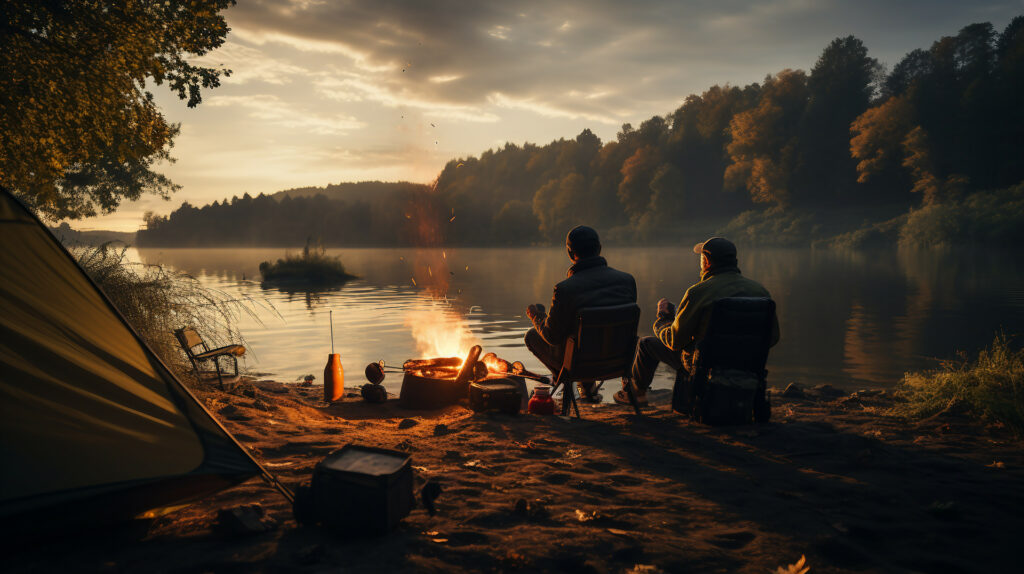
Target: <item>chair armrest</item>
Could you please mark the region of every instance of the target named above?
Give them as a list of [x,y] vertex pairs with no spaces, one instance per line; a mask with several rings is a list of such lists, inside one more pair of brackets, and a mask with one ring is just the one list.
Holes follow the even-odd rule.
[[236,356],[240,356],[244,355],[246,351],[244,346],[240,345],[230,345],[226,346],[194,355],[195,360],[207,360],[222,356],[232,355]]

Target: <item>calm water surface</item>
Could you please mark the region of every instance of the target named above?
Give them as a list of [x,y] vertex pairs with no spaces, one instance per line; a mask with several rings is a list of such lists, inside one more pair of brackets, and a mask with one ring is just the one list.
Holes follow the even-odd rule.
[[[526,305],[537,301],[549,305],[553,284],[564,278],[569,262],[560,248],[467,248],[440,250],[392,249],[331,249],[358,278],[335,290],[311,293],[260,288],[258,263],[283,256],[284,248],[209,248],[205,249],[139,249],[136,255],[142,262],[166,264],[194,275],[205,285],[238,297],[258,301],[259,321],[243,315],[240,326],[250,351],[248,370],[291,382],[310,372],[320,380],[330,347],[329,314],[333,309],[335,348],[342,358],[349,386],[363,384],[363,366],[380,358],[395,366],[409,358],[422,357],[432,336],[439,344],[467,348],[471,338],[508,360],[520,360],[537,373],[544,370],[521,343],[530,323],[523,313]],[[1024,332],[1024,260],[1014,255],[898,251],[873,254],[793,249],[740,249],[740,266],[744,274],[764,284],[777,302],[782,339],[769,358],[769,384],[780,385],[793,381],[808,385],[828,383],[848,389],[894,386],[906,371],[932,368],[960,350],[974,352],[990,343],[998,328],[1013,333]],[[607,248],[604,254],[612,266],[634,274],[638,284],[642,334],[650,334],[657,299],[664,296],[676,302],[698,277],[696,256],[678,248]],[[655,381],[656,388],[670,385],[672,374],[662,369]],[[401,375],[389,375],[384,385],[397,392]]]

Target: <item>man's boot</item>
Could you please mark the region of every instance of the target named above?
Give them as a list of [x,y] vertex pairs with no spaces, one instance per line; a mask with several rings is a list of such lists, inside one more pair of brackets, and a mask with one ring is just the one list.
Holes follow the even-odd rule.
[[630,399],[627,390],[627,385],[632,387],[633,396],[635,397],[637,406],[642,407],[648,406],[647,391],[646,389],[641,390],[633,383],[631,379],[627,377],[623,377],[622,384],[622,389],[616,392],[613,398],[616,403],[626,405],[631,405]]
[[581,402],[596,404],[602,402],[603,398],[602,395],[597,392],[597,385],[595,381],[585,381],[583,382],[578,382],[577,385]]

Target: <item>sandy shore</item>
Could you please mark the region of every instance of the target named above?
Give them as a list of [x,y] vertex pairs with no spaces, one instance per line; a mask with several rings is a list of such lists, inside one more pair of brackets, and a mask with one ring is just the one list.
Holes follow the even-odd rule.
[[[147,532],[108,532],[28,545],[6,553],[6,571],[215,572],[565,571],[570,572],[768,572],[806,556],[812,572],[1019,572],[1019,538],[1024,529],[1024,444],[997,426],[981,426],[949,413],[916,424],[883,415],[893,401],[885,392],[842,395],[809,392],[805,398],[782,399],[776,388],[772,424],[739,428],[711,428],[693,424],[669,411],[667,391],[652,393],[652,405],[639,419],[618,405],[585,406],[583,420],[474,413],[460,406],[430,412],[402,410],[395,401],[375,406],[354,398],[329,407],[318,401],[321,390],[260,380],[235,393],[200,391],[200,398],[255,455],[288,484],[308,480],[312,467],[326,454],[350,442],[411,451],[419,485],[431,478],[444,487],[433,518],[419,506],[392,535],[376,538],[343,537],[295,523],[285,499],[256,479],[153,522]],[[269,533],[229,536],[213,529],[217,510],[258,502],[279,525]]]

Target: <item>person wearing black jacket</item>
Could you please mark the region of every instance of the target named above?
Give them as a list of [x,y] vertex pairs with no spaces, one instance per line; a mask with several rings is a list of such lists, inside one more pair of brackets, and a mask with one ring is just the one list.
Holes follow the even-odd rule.
[[[567,278],[555,285],[550,311],[546,311],[543,304],[529,304],[526,313],[534,325],[525,335],[525,345],[556,376],[562,366],[565,344],[575,325],[577,310],[588,307],[611,306],[637,302],[637,292],[635,280],[632,275],[609,267],[605,258],[600,256],[601,246],[597,232],[590,227],[580,226],[574,228],[567,234],[566,245],[568,256],[573,262],[567,273]],[[595,402],[600,401],[593,388],[593,382],[580,384],[581,398]]]

